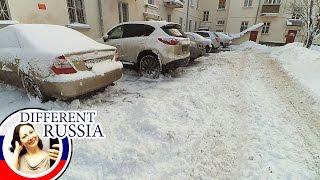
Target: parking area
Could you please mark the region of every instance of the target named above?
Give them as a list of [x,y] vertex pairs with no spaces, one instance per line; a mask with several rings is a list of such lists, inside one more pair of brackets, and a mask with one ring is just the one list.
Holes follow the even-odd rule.
[[[169,177],[186,179],[199,178],[235,179],[239,178],[250,179],[273,179],[290,176],[300,179],[313,179],[319,176],[319,158],[320,146],[315,136],[320,128],[308,128],[312,126],[317,126],[317,112],[310,108],[309,100],[301,104],[299,99],[309,97],[294,82],[290,77],[286,76],[276,64],[265,54],[258,53],[253,50],[242,51],[237,50],[209,54],[198,59],[187,67],[180,68],[170,74],[162,75],[157,79],[140,77],[135,71],[126,69],[123,78],[114,85],[85,97],[68,102],[58,101],[52,101],[42,104],[36,99],[29,99],[25,93],[13,87],[1,84],[0,91],[1,102],[8,102],[0,104],[2,119],[7,114],[21,107],[42,107],[46,109],[62,110],[97,110],[99,115],[96,120],[102,123],[107,137],[103,140],[89,141],[83,140],[74,142],[74,154],[71,164],[62,178],[67,179],[97,179],[129,177],[136,178],[152,177],[161,178]],[[290,97],[287,93],[290,88]]]

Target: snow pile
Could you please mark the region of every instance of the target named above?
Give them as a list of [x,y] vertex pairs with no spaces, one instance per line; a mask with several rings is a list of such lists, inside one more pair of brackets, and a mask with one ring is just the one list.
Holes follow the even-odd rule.
[[244,42],[237,47],[235,46],[232,47],[236,50],[244,51],[247,50],[253,50],[264,53],[267,53],[271,51],[271,47],[265,46],[267,45],[262,45],[252,41],[248,41]]
[[320,78],[320,52],[310,49],[304,48],[301,43],[292,43],[282,47],[276,48],[272,51],[271,56],[272,57],[280,61],[283,65],[284,69],[288,71],[289,74],[298,79],[298,81],[315,93],[320,97],[320,86],[319,82]]

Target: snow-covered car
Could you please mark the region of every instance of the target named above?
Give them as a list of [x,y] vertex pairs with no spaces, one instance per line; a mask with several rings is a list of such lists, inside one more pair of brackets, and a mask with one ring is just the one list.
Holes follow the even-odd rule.
[[233,38],[221,32],[215,32],[216,35],[217,33],[218,37],[219,35],[220,41],[221,46],[226,47],[231,45],[232,41]]
[[180,24],[162,21],[138,21],[134,22],[128,22],[122,23],[113,28],[107,33],[103,37],[105,43],[117,47],[120,54],[120,59],[124,64],[135,65],[142,75],[152,78],[157,78],[161,72],[177,68],[188,64],[190,56],[189,48],[190,46],[190,41],[181,29]]
[[200,47],[202,43],[202,45],[206,48],[206,51],[207,53],[211,51],[212,45],[212,40],[205,38],[202,36],[196,33],[190,32],[185,32],[185,33],[190,40],[196,42]]
[[190,61],[192,61],[197,58],[203,56],[206,52],[205,46],[204,46],[201,44],[199,44],[193,41],[191,41],[190,44]]
[[200,35],[205,38],[210,39],[212,42],[212,46],[213,46],[212,50],[218,49],[220,46],[220,39],[214,32],[208,31],[196,31],[194,32]]
[[81,95],[108,86],[122,77],[122,63],[117,60],[117,51],[115,47],[102,44],[95,41],[77,31],[61,26],[55,25],[33,24],[18,24],[16,25],[11,25],[0,30],[0,81],[22,87],[32,96],[36,96],[43,101],[47,100],[50,97],[61,99],[67,99]]

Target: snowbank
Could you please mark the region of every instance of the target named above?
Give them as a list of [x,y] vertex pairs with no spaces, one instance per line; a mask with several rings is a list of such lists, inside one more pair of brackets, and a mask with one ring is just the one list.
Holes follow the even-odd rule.
[[320,52],[315,50],[309,49],[302,47],[302,43],[292,43],[282,47],[276,48],[275,47],[270,56],[280,61],[283,65],[284,69],[288,71],[288,73],[294,77],[306,87],[310,89],[311,91],[315,93],[320,97],[320,86],[319,82],[320,76]]
[[242,51],[249,50],[255,50],[263,53],[267,53],[271,52],[271,50],[272,48],[265,45],[262,45],[252,41],[247,41],[243,43],[238,46],[233,46],[233,49]]

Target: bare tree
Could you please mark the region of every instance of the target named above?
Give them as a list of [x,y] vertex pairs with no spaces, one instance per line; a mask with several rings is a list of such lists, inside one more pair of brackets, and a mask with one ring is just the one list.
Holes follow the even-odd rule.
[[312,42],[315,36],[320,33],[320,26],[319,22],[320,18],[319,10],[320,6],[320,0],[293,0],[295,1],[290,4],[290,10],[292,14],[297,14],[299,15],[301,20],[304,22],[304,26],[306,30],[306,35],[304,43],[304,46],[308,48],[312,45]]

